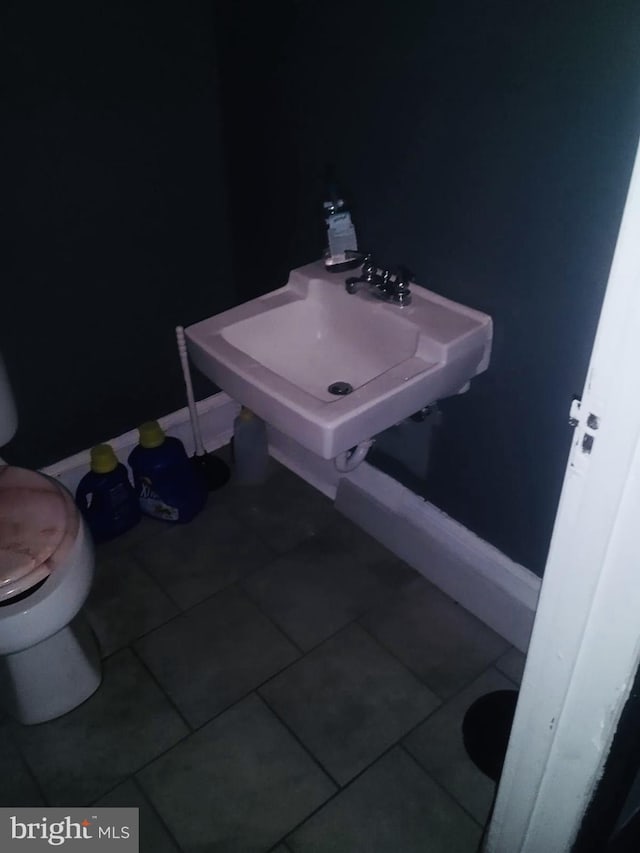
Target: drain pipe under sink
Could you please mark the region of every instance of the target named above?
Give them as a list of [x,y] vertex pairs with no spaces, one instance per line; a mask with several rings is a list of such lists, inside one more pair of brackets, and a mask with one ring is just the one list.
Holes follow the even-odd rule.
[[337,470],[342,473],[347,473],[353,471],[365,458],[369,450],[374,443],[376,439],[372,439],[361,442],[353,448],[340,454],[334,459],[334,463]]

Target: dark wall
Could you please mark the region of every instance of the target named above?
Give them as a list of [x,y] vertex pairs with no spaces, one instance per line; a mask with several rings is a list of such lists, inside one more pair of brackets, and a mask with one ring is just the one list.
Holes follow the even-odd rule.
[[212,4],[105,0],[81,3],[17,2],[3,4],[1,29],[6,88],[1,105],[3,133],[8,148],[3,164],[7,178],[3,195],[10,218],[3,239],[0,345],[14,384],[21,420],[19,434],[4,454],[14,463],[36,466],[51,462],[186,404],[176,353],[174,329],[233,304],[225,183],[221,155]]
[[[243,114],[226,129],[230,148],[243,136],[246,170],[260,173],[259,193],[241,179],[242,165],[236,166],[234,222],[243,221],[239,209],[252,207],[261,242],[254,245],[252,229],[245,229],[248,255],[266,243],[280,245],[280,257],[265,256],[260,279],[245,279],[242,293],[249,296],[283,283],[286,269],[320,255],[323,237],[318,223],[325,165],[334,162],[352,207],[361,246],[375,251],[383,264],[406,262],[425,286],[493,315],[496,338],[489,372],[474,381],[468,394],[442,402],[444,421],[434,449],[430,474],[419,490],[442,509],[530,569],[542,573],[569,448],[568,408],[583,384],[640,129],[640,8],[636,2],[531,3],[495,2],[366,2],[362,0],[290,1],[276,6],[287,11],[285,27],[274,27],[266,47],[256,34],[266,32],[266,12],[249,19],[236,14],[236,27],[226,28],[225,97],[243,104]],[[239,78],[230,73],[229,56],[242,56],[244,67]],[[421,430],[415,430],[416,456],[420,455]]]
[[[291,269],[319,256],[324,228],[320,208],[315,205],[301,171],[306,145],[291,98],[290,87],[296,74],[296,50],[304,20],[299,16],[300,4],[294,0],[282,0],[272,3],[252,4],[249,15],[247,7],[232,0],[215,0],[214,5],[221,109],[223,114],[223,147],[228,180],[234,278],[240,302],[283,285]],[[304,201],[311,204],[311,217],[299,218],[299,207]]]
[[[640,128],[640,7],[634,2],[537,3],[331,0],[284,0],[274,4],[132,2],[4,4],[2,31],[7,87],[2,106],[8,210],[0,303],[0,344],[15,384],[22,428],[5,455],[19,464],[43,465],[184,404],[173,329],[283,283],[287,270],[320,255],[323,239],[320,214],[325,166],[334,162],[353,210],[361,245],[374,250],[383,264],[408,263],[425,286],[490,313],[496,324],[491,368],[460,398],[446,400],[428,478],[414,487],[452,516],[537,573],[543,568],[569,445],[568,404],[583,383]],[[418,426],[413,437],[420,458],[423,434]],[[219,102],[225,119],[223,151]]]

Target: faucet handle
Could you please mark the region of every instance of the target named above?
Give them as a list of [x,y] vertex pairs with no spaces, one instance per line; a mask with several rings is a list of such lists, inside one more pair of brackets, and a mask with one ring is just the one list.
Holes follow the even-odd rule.
[[409,305],[411,302],[410,284],[415,283],[415,276],[406,266],[402,265],[397,268],[397,270],[392,298],[395,303],[401,305]]
[[361,264],[361,274],[356,277],[350,277],[345,280],[345,288],[349,294],[353,294],[364,285],[372,285],[375,281],[377,271],[375,262],[371,253],[361,255],[359,261]]
[[409,268],[403,265],[401,265],[397,268],[396,281],[397,288],[407,289],[411,283],[415,283],[415,276]]
[[368,283],[373,283],[376,274],[377,268],[376,264],[371,253],[369,253],[364,256],[362,263],[362,267],[361,278]]

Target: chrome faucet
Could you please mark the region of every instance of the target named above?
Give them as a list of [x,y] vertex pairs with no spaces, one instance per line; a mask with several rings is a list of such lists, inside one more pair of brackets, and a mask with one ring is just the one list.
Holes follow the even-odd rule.
[[371,254],[367,254],[363,260],[360,276],[347,278],[345,282],[345,287],[348,293],[353,294],[363,287],[367,288],[369,292],[381,299],[401,306],[410,304],[411,300],[410,284],[415,280],[412,274],[406,267],[399,267],[395,275],[389,270],[378,270],[377,266],[373,259]]

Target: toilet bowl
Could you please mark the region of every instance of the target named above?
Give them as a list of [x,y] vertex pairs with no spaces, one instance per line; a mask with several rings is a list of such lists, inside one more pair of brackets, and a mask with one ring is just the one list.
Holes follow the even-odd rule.
[[100,658],[94,637],[79,612],[88,595],[93,575],[94,559],[90,535],[69,493],[58,483],[42,474],[10,466],[0,466],[0,702],[6,711],[24,724],[44,722],[67,712],[88,698],[99,686],[101,678]]
[[[22,724],[34,724],[53,719],[71,710],[88,698],[99,686],[101,679],[100,657],[95,637],[80,612],[90,590],[94,567],[93,545],[89,531],[69,492],[60,484],[46,475],[6,464],[0,458],[0,706]],[[0,353],[0,447],[9,441],[18,426],[15,408],[3,361]]]

